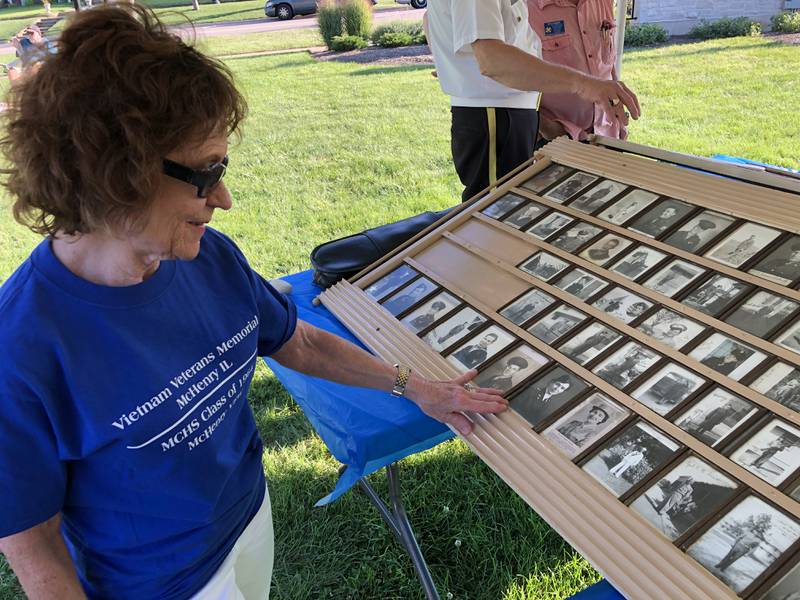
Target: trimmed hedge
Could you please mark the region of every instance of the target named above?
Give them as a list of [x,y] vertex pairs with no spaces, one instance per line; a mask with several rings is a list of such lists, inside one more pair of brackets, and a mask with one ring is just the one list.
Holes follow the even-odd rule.
[[703,40],[734,37],[749,36],[757,36],[761,34],[761,24],[746,17],[739,17],[737,18],[723,18],[713,22],[701,20],[699,24],[691,29],[688,33],[689,37]]
[[378,39],[377,44],[382,47],[390,48],[413,45],[413,38],[410,34],[403,32],[384,32]]
[[367,40],[360,36],[350,35],[344,35],[342,36],[335,36],[332,41],[330,49],[337,52],[348,51],[365,48],[368,44]]
[[422,44],[426,43],[425,35],[421,22],[409,22],[397,21],[376,26],[373,30],[370,37],[374,44],[379,45],[379,41],[385,33],[403,33],[408,34],[411,38],[413,43],[418,44]]
[[624,43],[625,47],[640,47],[651,46],[668,41],[670,37],[669,33],[662,26],[655,24],[645,24],[641,25],[632,25],[626,28]]
[[782,13],[773,16],[771,20],[772,31],[782,33],[800,33],[800,12],[796,12],[792,13]]

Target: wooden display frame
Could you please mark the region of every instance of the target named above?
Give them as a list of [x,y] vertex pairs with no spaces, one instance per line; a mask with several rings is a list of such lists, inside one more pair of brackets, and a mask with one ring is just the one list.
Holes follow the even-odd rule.
[[[800,524],[800,503],[788,494],[800,484],[800,469],[795,469],[776,487],[727,456],[771,418],[800,428],[800,413],[749,386],[778,361],[800,369],[800,354],[774,341],[795,324],[800,311],[799,273],[787,286],[749,273],[748,269],[791,235],[800,233],[800,214],[794,180],[786,186],[777,175],[761,174],[733,180],[653,160],[666,153],[638,146],[623,154],[624,144],[588,145],[559,139],[545,146],[531,161],[437,223],[348,282],[341,282],[320,295],[321,301],[373,352],[390,362],[403,362],[429,378],[448,379],[461,373],[447,357],[459,344],[451,344],[440,354],[421,339],[437,325],[424,326],[416,336],[398,321],[444,289],[461,302],[435,317],[438,325],[467,305],[489,319],[462,339],[478,339],[490,326],[498,327],[548,360],[528,380],[516,382],[509,391],[511,398],[529,382],[559,364],[592,387],[535,427],[513,409],[499,415],[470,415],[476,430],[463,441],[627,597],[697,600],[717,598],[759,598],[799,561],[800,539],[796,541],[737,594],[684,551],[744,496],[755,496]],[[680,200],[697,207],[691,214],[706,208],[736,219],[713,242],[721,241],[745,221],[785,231],[737,268],[678,248],[628,228],[603,219],[542,196],[521,185],[554,163],[651,192],[661,197]],[[668,256],[647,270],[648,277],[673,260],[681,259],[707,271],[670,298],[646,286],[643,275],[633,280],[578,255],[592,240],[570,253],[514,227],[481,212],[508,193],[586,223],[631,241],[626,254],[643,244]],[[730,498],[671,542],[627,504],[690,455],[698,457],[738,483]],[[606,442],[640,419],[681,445],[670,458],[618,497],[580,467]],[[593,392],[600,392],[628,411],[628,415],[572,458],[562,453],[541,432]],[[679,407],[693,407],[696,400],[716,387],[730,392],[755,408],[712,448],[674,423]],[[502,308],[534,287],[555,300],[541,315],[563,304],[583,313],[587,318],[551,345],[499,313]],[[668,363],[675,363],[697,375],[705,382],[665,415],[659,414],[629,394]],[[756,369],[734,380],[688,354],[717,331],[767,356]],[[798,305],[765,339],[723,321],[756,290],[772,293]],[[397,318],[363,291],[405,263],[438,289],[397,311]],[[610,283],[583,300],[554,285],[560,275],[544,280],[517,267],[541,251]],[[619,389],[592,371],[603,360],[631,341],[658,355],[657,361]],[[751,286],[720,314],[712,316],[681,301],[716,273]],[[660,309],[668,309],[705,327],[705,331],[679,350],[637,328]],[[555,347],[594,323],[602,323],[624,336],[581,365]],[[653,304],[626,323],[609,315],[595,302],[615,285]],[[692,158],[692,166],[718,172],[716,164]],[[629,188],[606,201],[606,208],[627,194]],[[552,190],[569,177],[561,177],[541,190]],[[416,279],[399,286],[400,292],[412,290]],[[499,361],[509,350],[508,346],[494,357]],[[688,213],[671,231],[692,218]]]

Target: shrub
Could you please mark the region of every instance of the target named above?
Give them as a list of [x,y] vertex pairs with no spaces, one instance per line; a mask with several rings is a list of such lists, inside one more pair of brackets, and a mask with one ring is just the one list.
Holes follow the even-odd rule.
[[756,36],[761,34],[761,24],[746,17],[739,17],[733,19],[727,18],[723,18],[714,22],[710,22],[703,20],[688,32],[689,37],[703,40],[744,36]]
[[360,36],[352,35],[343,35],[341,36],[335,36],[332,41],[330,49],[337,52],[347,51],[365,48],[368,44],[367,40]]
[[374,28],[370,37],[374,44],[378,44],[381,37],[386,33],[405,33],[409,35],[415,43],[426,43],[423,27],[421,22],[408,22],[398,21],[380,25]]
[[666,42],[670,37],[667,31],[659,25],[653,24],[644,24],[642,25],[633,25],[628,27],[625,32],[624,46],[629,47],[639,47],[650,46]]
[[341,4],[342,18],[344,26],[344,30],[348,36],[359,36],[365,39],[369,37],[373,16],[371,4],[368,0],[346,0]]
[[800,33],[800,12],[795,12],[793,13],[783,13],[772,16],[771,24],[773,32],[788,33]]
[[344,34],[343,29],[342,13],[340,7],[337,5],[335,0],[322,0],[318,6],[318,25],[321,36],[326,46],[331,50],[333,38]]
[[378,45],[382,47],[389,48],[412,45],[413,41],[412,36],[404,32],[385,32],[378,40]]

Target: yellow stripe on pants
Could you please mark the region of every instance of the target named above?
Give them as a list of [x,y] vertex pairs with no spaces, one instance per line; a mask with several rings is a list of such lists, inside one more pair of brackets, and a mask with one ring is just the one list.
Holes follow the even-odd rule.
[[497,180],[497,138],[496,117],[495,108],[491,107],[487,107],[487,115],[489,138],[489,158],[488,162],[489,170],[489,184],[494,185]]

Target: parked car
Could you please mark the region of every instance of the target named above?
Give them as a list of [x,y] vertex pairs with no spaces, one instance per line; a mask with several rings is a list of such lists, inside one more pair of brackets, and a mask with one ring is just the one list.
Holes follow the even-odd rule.
[[[269,17],[276,17],[281,20],[286,20],[291,19],[296,15],[306,15],[315,13],[317,9],[317,0],[267,0],[264,7],[265,14]],[[394,0],[400,4],[410,4],[414,9],[426,8],[427,4],[427,0]],[[371,0],[374,5],[377,0]]]

